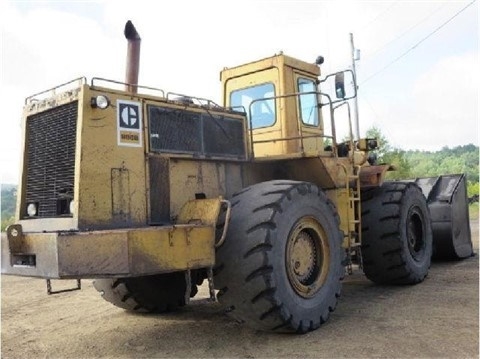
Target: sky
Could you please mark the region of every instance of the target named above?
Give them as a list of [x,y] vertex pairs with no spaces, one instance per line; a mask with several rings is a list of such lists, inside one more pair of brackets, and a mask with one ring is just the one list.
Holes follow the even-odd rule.
[[471,143],[479,145],[479,1],[386,1],[248,0],[102,1],[18,1],[0,0],[0,94],[2,109],[0,120],[0,183],[17,183],[19,174],[22,109],[25,97],[82,76],[124,80],[126,46],[123,31],[126,20],[132,20],[142,38],[139,84],[210,99],[219,103],[221,98],[219,75],[221,69],[271,56],[280,52],[313,63],[319,54],[325,58],[322,75],[349,68],[352,64],[350,34],[353,34],[355,48],[360,50],[360,59],[355,62],[359,89],[358,108],[361,136],[372,126],[379,128],[391,146],[406,150],[415,149],[432,151]]

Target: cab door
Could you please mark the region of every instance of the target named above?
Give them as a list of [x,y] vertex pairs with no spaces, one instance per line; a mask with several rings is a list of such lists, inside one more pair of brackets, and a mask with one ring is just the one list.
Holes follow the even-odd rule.
[[303,152],[314,152],[323,151],[323,124],[321,113],[319,106],[320,100],[316,93],[318,90],[316,81],[317,79],[311,76],[295,71],[294,76],[294,84],[295,92],[300,93],[297,97],[297,114],[299,121],[299,127],[300,131],[299,136],[302,137],[300,146],[303,147]]

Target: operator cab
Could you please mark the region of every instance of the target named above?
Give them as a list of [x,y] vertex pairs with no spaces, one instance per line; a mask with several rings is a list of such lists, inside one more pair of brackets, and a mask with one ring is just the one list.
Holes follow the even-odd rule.
[[221,73],[221,78],[223,90],[223,106],[246,111],[250,133],[250,150],[255,158],[290,156],[294,154],[304,155],[310,153],[318,155],[324,153],[324,131],[322,117],[319,104],[321,99],[317,91],[317,86],[320,69],[317,65],[292,58],[281,53],[271,57],[232,68],[225,68]]

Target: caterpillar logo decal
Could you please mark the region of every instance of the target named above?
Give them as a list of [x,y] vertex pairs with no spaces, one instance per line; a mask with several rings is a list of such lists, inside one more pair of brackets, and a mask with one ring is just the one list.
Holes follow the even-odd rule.
[[137,102],[121,100],[117,100],[117,134],[118,146],[142,147],[142,119],[141,104]]

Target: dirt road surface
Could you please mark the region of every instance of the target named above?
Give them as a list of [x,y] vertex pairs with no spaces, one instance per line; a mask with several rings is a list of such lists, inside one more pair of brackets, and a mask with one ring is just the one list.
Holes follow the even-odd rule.
[[[196,300],[177,313],[165,315],[145,315],[131,314],[112,306],[101,299],[89,281],[83,281],[83,290],[59,295],[47,296],[44,280],[2,276],[1,302],[1,358],[219,358],[223,357],[264,358],[361,358],[479,358],[479,261],[477,255],[464,261],[433,264],[429,276],[421,285],[401,287],[376,286],[359,273],[346,278],[342,297],[329,322],[318,330],[305,335],[284,335],[256,332],[228,318],[217,305],[204,300]],[[471,223],[475,250],[478,254],[478,219]],[[66,284],[53,282],[57,288]]]

